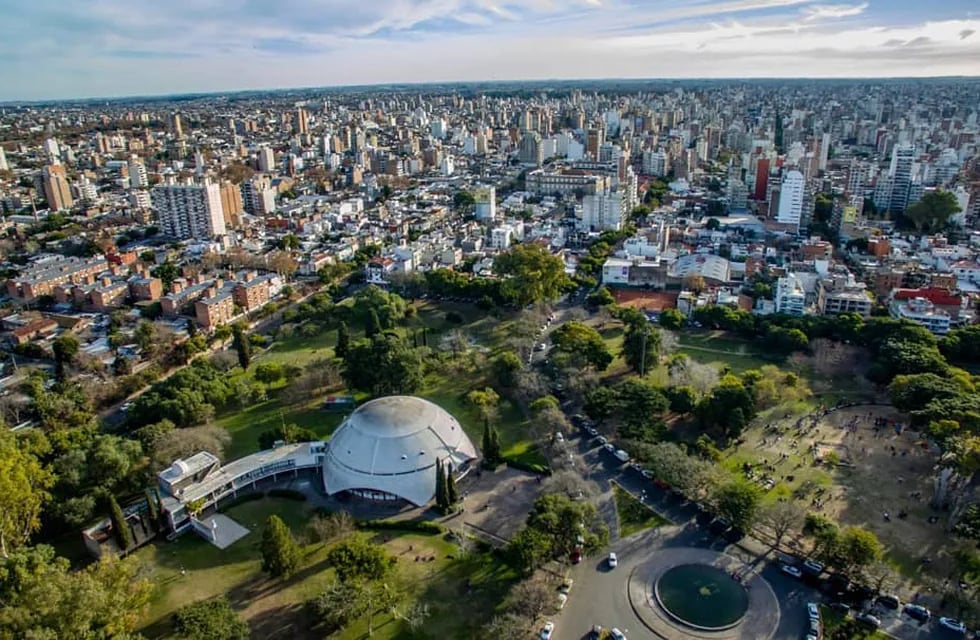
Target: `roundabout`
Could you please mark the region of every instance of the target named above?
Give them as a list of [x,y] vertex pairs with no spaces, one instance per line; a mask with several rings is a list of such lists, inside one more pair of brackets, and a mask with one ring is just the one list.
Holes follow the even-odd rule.
[[764,640],[773,637],[780,620],[780,607],[777,597],[768,583],[741,560],[725,553],[703,548],[683,547],[661,547],[657,552],[633,568],[628,578],[627,593],[632,611],[651,632],[662,638],[701,638],[705,640],[732,640],[741,639]]
[[722,631],[736,626],[746,614],[749,602],[746,590],[739,582],[723,571],[713,566],[701,564],[687,564],[674,567],[662,574],[654,586],[654,593],[658,605],[677,622],[702,631]]

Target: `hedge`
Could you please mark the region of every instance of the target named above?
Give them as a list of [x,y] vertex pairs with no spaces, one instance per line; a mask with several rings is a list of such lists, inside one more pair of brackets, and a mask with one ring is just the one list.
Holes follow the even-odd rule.
[[535,463],[528,463],[515,459],[505,458],[506,465],[512,468],[542,475],[549,476],[552,474],[552,470],[546,465]]
[[291,489],[283,488],[274,488],[276,489],[271,489],[266,493],[270,497],[274,497],[287,499],[302,502],[306,501],[307,497],[303,492]]
[[425,520],[400,520],[379,519],[375,520],[367,520],[357,522],[357,527],[364,529],[381,530],[392,530],[411,531],[428,534],[440,534],[444,533],[446,529],[440,524],[436,522]]

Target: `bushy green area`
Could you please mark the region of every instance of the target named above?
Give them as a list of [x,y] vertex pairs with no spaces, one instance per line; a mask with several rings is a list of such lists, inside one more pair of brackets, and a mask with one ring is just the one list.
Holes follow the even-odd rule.
[[634,497],[629,492],[617,485],[613,485],[614,496],[619,520],[620,537],[626,537],[643,530],[664,525],[670,522]]

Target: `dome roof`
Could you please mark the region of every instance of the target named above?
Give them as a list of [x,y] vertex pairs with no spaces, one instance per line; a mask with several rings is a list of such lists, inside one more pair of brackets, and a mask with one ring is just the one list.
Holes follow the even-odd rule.
[[331,437],[323,468],[326,491],[331,494],[350,489],[382,491],[405,499],[417,505],[427,504],[435,494],[435,466],[437,458],[458,468],[477,457],[476,450],[456,419],[442,408],[424,399],[408,396],[392,396],[372,400],[357,408],[340,426]]

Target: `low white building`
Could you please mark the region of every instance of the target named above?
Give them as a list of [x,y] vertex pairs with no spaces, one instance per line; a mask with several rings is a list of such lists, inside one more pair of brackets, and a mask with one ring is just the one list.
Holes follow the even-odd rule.
[[951,318],[946,312],[936,309],[932,302],[924,298],[915,298],[903,302],[896,300],[888,307],[892,317],[909,320],[921,325],[935,335],[945,335],[950,331]]
[[805,311],[806,294],[802,284],[799,279],[793,273],[777,279],[777,286],[775,298],[775,309],[777,313],[792,315],[803,315]]

